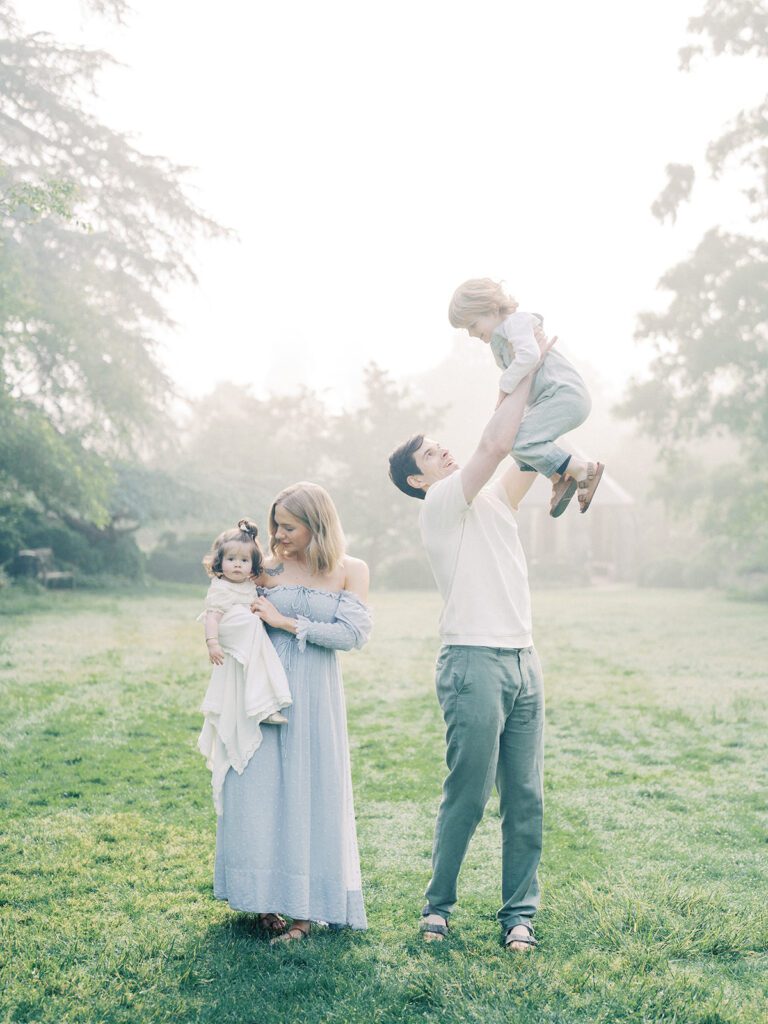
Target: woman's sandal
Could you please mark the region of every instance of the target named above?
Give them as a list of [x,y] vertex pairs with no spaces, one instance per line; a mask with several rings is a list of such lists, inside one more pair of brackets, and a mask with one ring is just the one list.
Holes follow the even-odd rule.
[[556,518],[562,515],[577,490],[577,483],[572,477],[562,476],[553,486],[552,494],[550,502],[550,516]]
[[[526,922],[521,922],[510,927],[505,934],[504,943],[504,948],[516,952],[523,952],[523,950],[511,948],[516,944],[522,944],[529,951],[538,945],[534,932],[533,926]],[[513,934],[514,929],[521,926],[525,927],[529,934],[527,935],[517,935]]]
[[595,463],[587,463],[587,478],[578,482],[578,499],[580,507],[579,511],[582,513],[587,512],[604,471],[604,464],[599,462]]
[[258,914],[258,925],[262,930],[272,934],[282,934],[287,928],[287,921],[279,914],[270,912],[268,913],[262,913]]
[[423,919],[420,924],[420,929],[424,942],[441,942],[448,934],[448,923],[442,924],[431,923]]
[[309,937],[311,928],[309,923],[304,927],[295,923],[282,933],[277,935],[270,940],[270,946],[274,946],[281,943],[287,943],[305,940]]

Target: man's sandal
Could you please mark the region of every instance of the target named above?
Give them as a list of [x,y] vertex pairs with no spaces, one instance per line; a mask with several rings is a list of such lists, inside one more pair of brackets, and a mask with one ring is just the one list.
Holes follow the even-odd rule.
[[587,478],[578,482],[578,499],[580,507],[580,512],[583,513],[588,510],[604,471],[604,466],[601,462],[593,463],[587,463]]
[[309,937],[311,928],[310,924],[302,926],[295,923],[282,933],[277,935],[270,940],[270,946],[274,946],[281,943],[287,943],[305,940]]
[[437,924],[422,920],[420,924],[420,929],[424,942],[441,942],[448,934],[448,924]]
[[[538,945],[534,932],[533,926],[525,922],[521,922],[510,927],[505,934],[504,943],[505,949],[511,950],[514,944],[520,944],[531,949]],[[515,928],[521,926],[525,927],[529,934],[525,935],[513,934]],[[512,950],[518,953],[524,950]]]
[[577,483],[573,478],[564,475],[553,486],[550,504],[549,516],[557,518],[562,515],[577,490]]

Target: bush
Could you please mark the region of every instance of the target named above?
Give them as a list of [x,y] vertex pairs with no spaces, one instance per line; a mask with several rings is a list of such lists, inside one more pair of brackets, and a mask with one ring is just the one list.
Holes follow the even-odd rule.
[[685,561],[679,558],[668,557],[646,562],[641,565],[638,575],[638,582],[640,586],[653,587],[666,587],[679,588],[685,586],[684,580],[686,566]]
[[16,557],[19,549],[51,548],[53,552],[53,567],[58,570],[75,571],[79,585],[84,576],[91,579],[116,577],[137,581],[143,579],[145,559],[137,544],[133,534],[93,531],[87,535],[72,529],[59,521],[34,510],[27,509],[23,519],[15,523],[7,522],[5,533],[0,524],[0,548],[6,556],[6,568],[11,575],[18,575],[20,563]]
[[534,586],[543,586],[547,587],[560,586],[585,585],[585,567],[583,562],[572,559],[548,559],[533,560],[528,564],[529,576],[529,582]]
[[202,559],[209,549],[211,542],[210,535],[192,535],[180,538],[173,534],[167,533],[162,536],[158,545],[147,557],[147,571],[153,578],[168,582],[205,584],[208,578],[202,565]]
[[376,588],[385,589],[433,590],[435,586],[434,579],[425,556],[403,556],[387,563],[375,572],[372,582]]
[[0,565],[6,565],[13,559],[20,548],[24,547],[24,536],[25,528],[28,524],[29,511],[22,501],[9,493],[1,493],[0,498]]

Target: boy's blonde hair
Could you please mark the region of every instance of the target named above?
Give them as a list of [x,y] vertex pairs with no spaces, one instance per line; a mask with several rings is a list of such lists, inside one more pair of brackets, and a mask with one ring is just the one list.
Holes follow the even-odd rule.
[[275,517],[276,508],[279,504],[311,531],[312,537],[306,551],[307,566],[311,574],[331,572],[341,564],[345,554],[345,540],[337,510],[329,494],[322,486],[309,482],[299,482],[284,489],[274,499],[269,515],[270,550],[274,555],[279,545],[276,539],[277,524]]
[[489,278],[468,279],[456,289],[449,305],[448,317],[452,326],[458,328],[467,328],[480,316],[497,312],[505,316],[515,312],[518,307],[517,301],[505,292],[501,282],[497,282]]

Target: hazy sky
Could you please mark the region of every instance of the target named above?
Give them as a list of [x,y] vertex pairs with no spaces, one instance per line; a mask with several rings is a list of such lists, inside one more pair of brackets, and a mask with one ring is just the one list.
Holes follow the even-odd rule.
[[737,110],[758,100],[763,82],[744,59],[709,61],[687,74],[678,71],[677,49],[688,41],[684,26],[702,0],[647,0],[641,5],[602,0],[429,0],[219,1],[137,0],[126,27],[83,15],[77,0],[18,0],[26,26],[107,49],[127,65],[104,76],[98,109],[103,120],[134,135],[138,146],[194,168],[188,179],[197,204],[238,233],[239,241],[199,244],[196,260],[201,283],[168,296],[179,330],[163,342],[163,357],[183,391],[202,394],[220,379],[252,380],[257,391],[287,389],[300,382],[323,389],[334,402],[351,399],[364,364],[373,359],[397,376],[436,365],[453,343],[445,312],[453,288],[469,275],[503,277],[523,309],[542,311],[572,358],[598,366],[614,394],[644,359],[632,337],[636,312],[658,301],[653,290],[662,271],[691,248],[705,228],[739,210],[711,186],[700,187],[697,200],[674,229],[659,226],[648,212],[670,162],[700,161],[706,143]]

